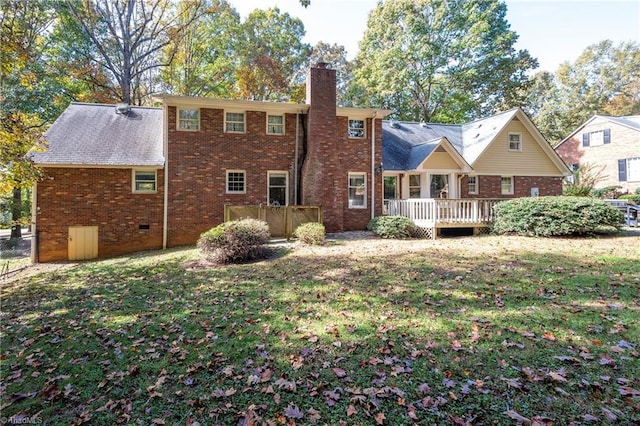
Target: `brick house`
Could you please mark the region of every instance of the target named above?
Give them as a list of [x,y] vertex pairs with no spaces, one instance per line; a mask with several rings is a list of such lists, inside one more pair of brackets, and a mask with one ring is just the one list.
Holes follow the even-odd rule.
[[[519,109],[482,121],[482,126],[499,126],[499,132],[481,132],[481,149],[472,127],[458,126],[454,134],[439,137],[431,152],[432,137],[425,144],[382,119],[392,112],[384,109],[336,107],[336,72],[319,63],[308,75],[306,104],[200,98],[165,95],[157,98],[162,108],[145,108],[120,105],[71,104],[46,133],[47,151],[32,154],[33,161],[44,170],[45,176],[34,188],[33,228],[36,235],[32,258],[38,262],[113,256],[138,251],[194,244],[201,233],[223,222],[224,205],[322,205],[325,228],[330,232],[364,229],[371,218],[382,214],[388,184],[394,177],[400,185],[394,195],[415,196],[414,178],[401,179],[404,173],[430,177],[448,173],[451,197],[492,197],[501,195],[505,174],[512,178],[513,191],[505,196],[529,195],[529,187],[537,187],[542,195],[560,193],[564,165]],[[508,157],[515,152],[491,151],[493,144],[505,146],[502,139],[514,129],[519,136],[520,150],[520,160]],[[421,186],[420,197],[430,197],[438,187]],[[472,176],[476,176],[476,193],[468,189]],[[492,155],[507,156],[500,161],[486,158]],[[402,123],[408,129],[418,130],[415,124]],[[407,160],[416,167],[406,168]]]
[[598,183],[598,187],[620,186],[623,192],[634,193],[640,186],[640,116],[631,116],[617,117],[598,115],[594,115],[558,144],[555,149],[562,159],[574,170],[583,165],[590,165],[602,173],[602,180]]

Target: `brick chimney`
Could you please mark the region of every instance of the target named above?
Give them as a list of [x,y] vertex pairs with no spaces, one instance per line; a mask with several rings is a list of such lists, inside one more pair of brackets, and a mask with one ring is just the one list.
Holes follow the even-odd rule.
[[340,162],[340,149],[336,132],[336,71],[328,68],[326,63],[322,62],[311,68],[307,77],[306,90],[306,102],[309,106],[307,130],[307,155],[302,170],[302,203],[308,205],[322,205],[324,221],[327,232],[337,232],[343,230],[343,219],[347,180],[346,174],[341,180],[338,171],[342,169]]

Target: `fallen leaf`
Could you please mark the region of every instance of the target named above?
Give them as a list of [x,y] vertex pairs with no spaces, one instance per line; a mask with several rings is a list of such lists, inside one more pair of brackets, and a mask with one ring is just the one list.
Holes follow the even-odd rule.
[[349,405],[349,406],[346,413],[348,417],[349,417],[357,413],[357,411],[353,405]]
[[380,412],[378,413],[377,413],[375,417],[376,423],[376,424],[380,425],[384,424],[385,417],[384,413]]
[[625,396],[629,395],[634,396],[640,396],[640,391],[636,389],[632,388],[628,386],[620,386],[619,389],[618,389],[621,395]]
[[304,418],[304,413],[297,407],[299,406],[291,406],[291,405],[286,408],[285,412],[285,416],[289,418],[300,419]]
[[509,410],[503,413],[512,419],[522,423],[526,425],[531,425],[531,420],[521,415],[515,411],[513,410]]

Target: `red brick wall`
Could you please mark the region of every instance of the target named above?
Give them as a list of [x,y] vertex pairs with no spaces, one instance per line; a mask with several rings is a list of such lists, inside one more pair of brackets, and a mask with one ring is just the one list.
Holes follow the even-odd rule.
[[[36,192],[38,209],[36,219],[39,244],[38,250],[40,262],[64,260],[68,259],[68,227],[73,226],[98,226],[98,257],[108,257],[143,250],[162,248],[163,194],[163,170],[157,171],[158,191],[153,194],[132,194],[132,169],[77,168],[45,168],[45,178],[38,183]],[[149,230],[140,230],[138,225],[149,225]]]
[[[285,114],[285,135],[266,135],[266,112],[246,111],[246,121],[247,133],[224,133],[224,110],[200,108],[200,131],[193,132],[176,130],[176,107],[168,107],[169,154],[168,159],[169,189],[168,214],[169,218],[168,235],[168,246],[190,245],[196,242],[200,234],[224,221],[224,207],[226,203],[237,205],[252,205],[267,203],[267,170],[284,170],[289,172],[289,203],[293,203],[294,183],[294,158],[296,138],[296,114]],[[226,170],[244,170],[246,175],[246,194],[226,194]]]
[[505,195],[501,193],[501,176],[490,176],[485,175],[477,177],[479,194],[468,194],[468,188],[467,179],[463,178],[461,184],[461,198],[510,198],[531,197],[531,188],[537,187],[539,192],[539,196],[547,196],[562,195],[562,177],[514,176],[514,194],[510,195]]

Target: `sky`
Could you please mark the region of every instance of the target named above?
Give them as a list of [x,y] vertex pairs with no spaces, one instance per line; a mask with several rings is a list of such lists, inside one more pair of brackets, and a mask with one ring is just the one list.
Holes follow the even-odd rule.
[[[640,0],[507,0],[507,17],[511,30],[516,32],[519,38],[515,46],[516,50],[528,50],[531,55],[539,60],[539,70],[555,72],[560,64],[566,61],[574,62],[587,47],[606,39],[612,40],[616,44],[631,41],[640,42]],[[306,31],[304,42],[314,45],[319,41],[343,45],[347,51],[348,59],[353,59],[357,53],[358,45],[366,29],[369,12],[375,8],[378,0],[311,0],[311,5],[305,9],[298,0],[227,0],[240,14],[243,20],[256,8],[265,9],[276,6],[282,11],[302,20]]]

